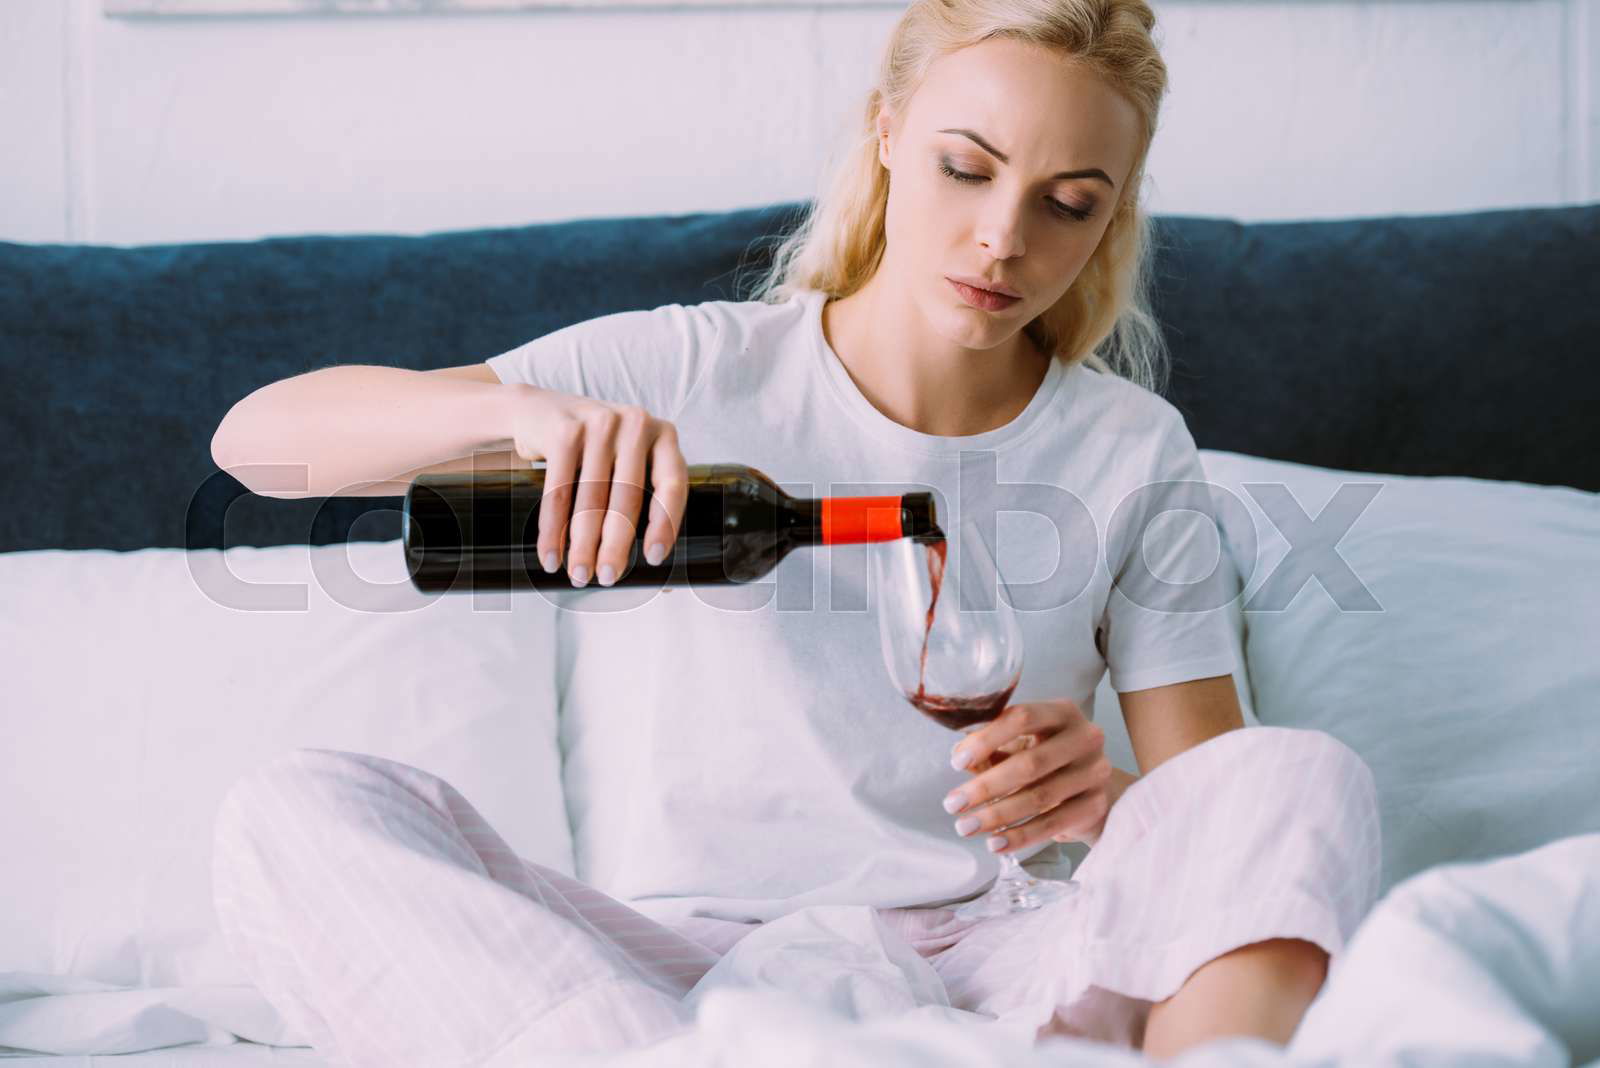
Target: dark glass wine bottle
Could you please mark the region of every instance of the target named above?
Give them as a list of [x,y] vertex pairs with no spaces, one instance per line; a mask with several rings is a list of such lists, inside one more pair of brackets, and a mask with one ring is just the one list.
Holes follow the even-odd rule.
[[[647,484],[627,564],[611,587],[601,587],[592,577],[585,589],[743,583],[768,574],[790,551],[798,547],[884,541],[907,537],[929,542],[942,539],[931,493],[921,492],[890,496],[799,498],[788,495],[763,473],[742,464],[688,465],[688,490],[681,531],[660,565],[646,561],[643,538],[650,521],[653,493]],[[419,475],[408,488],[402,510],[402,540],[412,583],[421,593],[573,588],[565,565],[548,574],[537,559],[538,518],[545,478],[544,468]]]

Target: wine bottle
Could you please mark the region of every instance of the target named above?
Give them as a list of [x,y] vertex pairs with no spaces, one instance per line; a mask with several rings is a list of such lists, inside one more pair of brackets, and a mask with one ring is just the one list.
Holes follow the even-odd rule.
[[[793,548],[884,541],[907,537],[925,542],[943,539],[930,492],[885,496],[799,498],[788,495],[763,473],[740,463],[688,465],[688,489],[681,530],[661,563],[652,566],[644,556],[644,534],[650,523],[653,495],[648,476],[628,561],[611,587],[600,587],[592,580],[585,588],[727,584],[754,581],[769,573]],[[536,557],[545,469],[523,469],[418,475],[408,488],[402,511],[402,542],[412,583],[421,593],[573,588],[565,564],[548,574]]]

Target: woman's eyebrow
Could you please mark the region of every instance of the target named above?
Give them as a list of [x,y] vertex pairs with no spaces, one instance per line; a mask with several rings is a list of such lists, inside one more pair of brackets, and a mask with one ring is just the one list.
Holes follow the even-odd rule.
[[[968,137],[980,147],[1004,164],[1009,164],[1009,157],[986,141],[982,136],[970,129],[945,129],[937,132],[956,134]],[[1058,172],[1050,180],[1085,178],[1097,178],[1115,189],[1115,184],[1104,171],[1097,168]]]

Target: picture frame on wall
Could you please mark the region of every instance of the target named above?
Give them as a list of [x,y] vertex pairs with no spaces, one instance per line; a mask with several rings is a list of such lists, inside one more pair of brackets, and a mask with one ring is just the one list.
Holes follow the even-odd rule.
[[[103,14],[114,17],[161,17],[351,14],[464,14],[564,8],[621,8],[674,6],[769,6],[794,0],[101,0]],[[806,0],[806,6],[827,5],[860,5],[864,0]]]

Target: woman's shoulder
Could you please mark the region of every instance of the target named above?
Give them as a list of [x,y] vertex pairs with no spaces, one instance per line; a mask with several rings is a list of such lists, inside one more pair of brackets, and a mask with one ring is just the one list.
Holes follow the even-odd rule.
[[807,299],[809,290],[783,300],[717,299],[683,306],[684,313],[693,321],[701,359],[711,375],[731,376],[748,387],[772,374],[784,374],[804,365],[813,344],[811,309]]
[[1147,436],[1153,440],[1161,440],[1187,426],[1183,415],[1175,405],[1157,392],[1114,372],[1099,369],[1080,361],[1068,371],[1074,379],[1071,385],[1079,393],[1080,413],[1087,413],[1096,420],[1104,420],[1119,433],[1134,436]]
[[708,326],[716,328],[718,337],[738,338],[757,332],[790,329],[803,325],[813,291],[802,291],[782,299],[715,299],[684,306],[686,311]]

